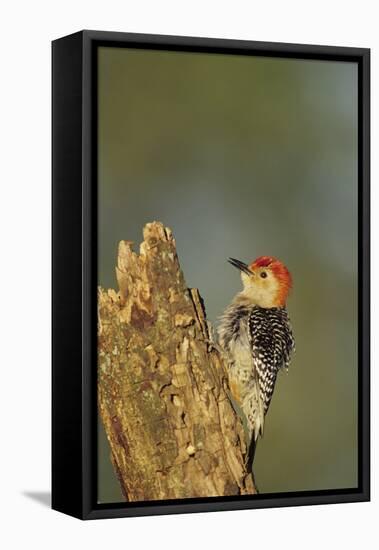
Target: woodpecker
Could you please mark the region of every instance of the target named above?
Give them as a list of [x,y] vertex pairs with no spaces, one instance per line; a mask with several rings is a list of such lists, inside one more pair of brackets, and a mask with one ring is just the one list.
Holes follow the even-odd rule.
[[227,261],[240,270],[243,288],[235,297],[222,315],[218,331],[220,345],[227,358],[229,385],[232,397],[245,418],[245,425],[247,429],[247,467],[252,467],[257,439],[263,435],[265,417],[271,401],[279,369],[288,369],[295,344],[286,305],[287,297],[292,286],[291,274],[285,265],[275,257],[261,256],[249,264],[232,258]]

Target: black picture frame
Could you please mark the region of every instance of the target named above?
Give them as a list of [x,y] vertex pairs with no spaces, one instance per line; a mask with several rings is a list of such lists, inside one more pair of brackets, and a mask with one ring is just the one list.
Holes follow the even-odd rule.
[[[56,40],[52,43],[52,108],[53,252],[52,407],[52,508],[81,519],[86,519],[291,506],[366,501],[370,499],[370,376],[369,368],[370,298],[370,84],[370,49],[169,36],[162,36],[85,30]],[[359,256],[359,371],[358,456],[359,488],[245,496],[130,503],[97,504],[96,476],[97,468],[96,382],[97,210],[96,154],[97,142],[97,75],[96,50],[101,45],[124,47],[200,52],[357,62],[358,66],[359,90],[358,162],[359,182],[358,220]]]

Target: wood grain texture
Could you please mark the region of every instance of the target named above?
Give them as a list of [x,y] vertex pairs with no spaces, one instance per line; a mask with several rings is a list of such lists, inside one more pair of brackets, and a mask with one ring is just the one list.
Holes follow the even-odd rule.
[[246,473],[244,462],[246,451],[243,427],[229,400],[225,366],[219,352],[209,344],[210,336],[203,303],[198,290],[187,288],[178,260],[174,238],[170,230],[156,221],[145,226],[139,255],[133,251],[131,241],[120,241],[116,271],[119,291],[98,289],[98,404],[111,450],[111,459],[125,498],[131,501],[252,494],[256,492],[251,474]]

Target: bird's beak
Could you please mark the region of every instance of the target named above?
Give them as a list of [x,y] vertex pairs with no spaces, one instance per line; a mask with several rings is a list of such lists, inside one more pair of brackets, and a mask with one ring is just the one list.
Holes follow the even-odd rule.
[[228,261],[229,263],[241,271],[245,273],[250,276],[253,274],[250,270],[247,264],[238,260],[233,258],[229,258]]

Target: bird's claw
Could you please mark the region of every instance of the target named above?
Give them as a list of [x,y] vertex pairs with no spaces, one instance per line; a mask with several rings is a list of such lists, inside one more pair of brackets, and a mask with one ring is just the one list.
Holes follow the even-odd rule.
[[204,341],[208,346],[208,351],[210,351],[213,349],[217,351],[222,357],[223,355],[224,357],[225,353],[221,346],[216,342],[210,339],[205,339]]

